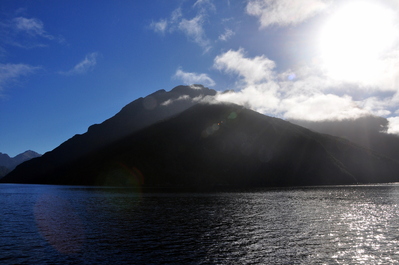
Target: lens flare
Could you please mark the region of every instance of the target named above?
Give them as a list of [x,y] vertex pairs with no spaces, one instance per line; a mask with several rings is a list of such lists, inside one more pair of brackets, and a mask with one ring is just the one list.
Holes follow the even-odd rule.
[[40,233],[52,247],[61,253],[66,254],[71,254],[79,252],[82,248],[85,238],[85,232],[80,218],[72,205],[65,199],[55,195],[45,194],[38,198],[34,207],[34,213],[37,227]]
[[97,179],[97,186],[107,186],[124,187],[133,188],[134,192],[141,193],[141,188],[144,183],[144,177],[140,170],[136,167],[130,167],[125,164],[121,162],[116,162],[104,167],[104,169]]

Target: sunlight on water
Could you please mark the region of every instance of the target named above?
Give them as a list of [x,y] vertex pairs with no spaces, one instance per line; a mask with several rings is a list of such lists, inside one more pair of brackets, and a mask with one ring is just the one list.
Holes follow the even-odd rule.
[[138,194],[135,189],[30,185],[0,185],[1,218],[0,262],[5,264],[36,263],[59,264],[261,264],[398,264],[399,257],[399,184],[388,185],[305,188],[251,192],[188,194],[184,193]]

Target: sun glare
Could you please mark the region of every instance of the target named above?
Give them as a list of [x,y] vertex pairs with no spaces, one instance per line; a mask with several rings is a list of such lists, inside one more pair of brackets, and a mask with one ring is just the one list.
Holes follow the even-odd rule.
[[376,68],[377,68],[381,57],[394,43],[397,37],[395,25],[395,19],[394,12],[389,9],[377,4],[363,1],[348,4],[337,10],[327,22],[322,31],[320,42],[320,47],[322,62],[330,77],[341,80],[348,81],[363,81],[370,78],[377,73]]

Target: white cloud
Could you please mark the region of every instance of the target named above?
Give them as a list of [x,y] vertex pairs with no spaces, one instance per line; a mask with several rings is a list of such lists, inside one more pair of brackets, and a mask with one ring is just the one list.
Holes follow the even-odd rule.
[[174,32],[177,28],[182,16],[182,9],[180,8],[176,8],[171,14],[169,19],[160,19],[160,20],[156,22],[154,21],[150,24],[150,28],[156,32],[159,33],[164,34],[169,32],[170,33]]
[[395,47],[395,48],[388,52],[381,58],[375,61],[373,67],[375,72],[371,75],[366,76],[363,80],[359,79],[359,81],[363,86],[367,86],[375,89],[381,91],[397,91],[399,84],[399,47]]
[[168,25],[168,21],[165,19],[161,19],[160,21],[156,22],[152,22],[150,26],[155,32],[158,32],[164,34],[166,30]]
[[17,17],[12,20],[12,29],[18,32],[23,32],[27,34],[32,37],[38,37],[45,38],[45,39],[58,41],[60,43],[64,43],[65,39],[61,36],[55,36],[50,34],[44,30],[44,24],[40,19],[34,18]]
[[40,47],[45,47],[48,45],[43,41],[56,41],[60,43],[66,42],[62,36],[56,36],[52,35],[45,31],[44,24],[40,19],[34,18],[16,17],[11,20],[0,23],[0,42],[5,44],[28,49]]
[[303,119],[312,121],[329,120],[339,120],[351,118],[357,118],[369,114],[369,112],[358,107],[350,96],[346,95],[341,97],[333,94],[325,94],[319,93],[311,96],[297,95],[293,95],[282,99],[280,108],[284,113],[284,118],[291,119]]
[[234,33],[231,29],[226,28],[224,33],[220,35],[218,39],[222,41],[226,41],[230,39],[231,37],[235,35],[235,31]]
[[187,95],[183,95],[181,96],[176,99],[169,99],[165,101],[160,104],[162,106],[167,106],[177,101],[187,100],[191,99],[190,96]]
[[244,49],[240,49],[237,51],[230,50],[222,55],[217,56],[214,60],[214,66],[216,69],[223,70],[229,73],[237,74],[243,78],[246,84],[253,84],[261,82],[270,81],[274,79],[275,75],[273,71],[275,67],[275,63],[271,60],[263,56],[258,56],[252,59],[246,58],[244,56]]
[[210,42],[207,38],[204,30],[203,27],[204,20],[202,15],[197,15],[197,16],[190,20],[184,19],[181,20],[178,26],[179,29],[192,41],[196,43],[204,49],[204,52],[208,52],[211,47]]
[[[216,100],[237,103],[265,114],[290,119],[299,119],[315,121],[355,118],[371,114],[388,118],[389,122],[388,133],[399,134],[399,115],[399,98],[399,86],[394,92],[394,85],[397,81],[396,70],[393,66],[389,68],[391,72],[387,71],[387,76],[391,76],[391,79],[382,77],[380,83],[374,83],[372,88],[361,83],[347,83],[332,79],[315,65],[314,67],[304,66],[281,73],[275,71],[275,63],[264,56],[257,56],[253,58],[246,57],[243,48],[236,51],[230,50],[214,58],[214,67],[226,73],[238,75],[240,82],[236,83],[238,92],[222,93],[217,95]],[[388,87],[382,81],[392,82]],[[396,67],[397,63],[393,59],[392,64]]]
[[29,66],[31,65],[23,64],[0,64],[0,94],[4,89],[5,87],[11,83],[18,81],[19,77],[25,76],[32,73],[41,68],[42,67]]
[[399,117],[390,117],[392,118],[388,118],[389,123],[389,127],[387,131],[387,133],[394,134],[398,134],[399,136]]
[[258,17],[262,29],[263,28],[272,25],[285,26],[298,24],[315,15],[319,12],[327,7],[329,1],[324,0],[249,0],[246,9],[247,14]]
[[196,84],[201,84],[205,86],[215,86],[215,84],[214,80],[210,78],[207,74],[201,73],[202,74],[186,72],[179,68],[176,72],[174,76],[173,75],[174,78],[182,80],[185,84],[189,85]]
[[41,20],[34,18],[29,19],[27,18],[22,17],[18,17],[13,19],[13,22],[16,29],[20,31],[23,31],[33,36],[37,35],[40,36],[52,39],[53,38],[52,36],[47,34],[44,29],[43,23]]
[[177,31],[184,33],[189,40],[197,44],[204,49],[204,53],[208,52],[211,48],[211,41],[207,37],[203,26],[205,19],[208,10],[213,10],[214,6],[212,2],[208,0],[199,0],[194,3],[193,7],[199,8],[199,10],[194,18],[191,19],[187,19],[183,17],[182,9],[180,8],[175,9],[171,14],[169,19],[161,19],[155,23],[154,21],[150,24],[150,28],[156,32],[164,34],[168,32],[171,33]]
[[92,70],[97,63],[98,52],[94,52],[93,53],[87,54],[85,58],[80,62],[74,66],[71,70],[64,72],[60,72],[61,74],[68,75],[75,75],[84,74],[89,71]]
[[288,118],[311,120],[323,120],[334,119],[355,118],[367,114],[377,109],[372,110],[361,108],[359,103],[353,100],[351,95],[346,94],[342,94],[342,84],[329,79],[324,75],[316,70],[304,67],[295,72],[291,70],[283,73],[278,73],[274,71],[275,63],[264,56],[259,56],[252,58],[245,57],[243,49],[236,51],[231,50],[218,56],[214,60],[214,67],[229,74],[237,74],[240,78],[238,85],[239,92],[220,94],[216,98],[221,101],[228,101],[243,105],[265,114]]
[[261,113],[272,115],[279,115],[279,109],[280,99],[277,94],[278,87],[276,83],[272,82],[272,83],[259,84],[253,85],[249,85],[245,87],[241,90],[237,92],[231,92],[219,94],[215,97],[219,101],[228,102],[232,102],[255,110]]
[[197,0],[194,4],[193,6],[199,8],[201,12],[206,12],[208,10],[212,11],[216,11],[216,7],[215,6],[212,2],[212,0]]
[[182,16],[182,9],[180,8],[178,8],[174,10],[171,15],[171,23],[178,23],[178,22]]

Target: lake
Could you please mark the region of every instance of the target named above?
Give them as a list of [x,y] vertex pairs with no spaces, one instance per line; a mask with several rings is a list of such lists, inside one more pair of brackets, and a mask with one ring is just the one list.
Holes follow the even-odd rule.
[[352,186],[317,187],[263,190],[248,192],[194,193],[142,193],[135,189],[36,185],[0,184],[0,230],[0,264],[7,264],[399,264],[399,184]]

